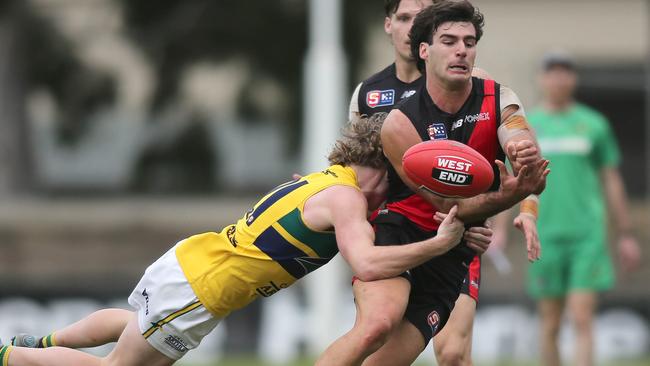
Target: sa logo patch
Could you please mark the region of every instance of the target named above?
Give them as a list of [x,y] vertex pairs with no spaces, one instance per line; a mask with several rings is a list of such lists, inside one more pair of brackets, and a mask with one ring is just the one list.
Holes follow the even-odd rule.
[[431,328],[432,330],[433,335],[435,335],[437,330],[440,323],[440,318],[439,314],[435,311],[433,311],[427,315],[427,322]]
[[366,96],[366,101],[367,105],[371,108],[386,106],[393,105],[395,100],[395,91],[392,89],[388,90],[379,90],[369,91]]

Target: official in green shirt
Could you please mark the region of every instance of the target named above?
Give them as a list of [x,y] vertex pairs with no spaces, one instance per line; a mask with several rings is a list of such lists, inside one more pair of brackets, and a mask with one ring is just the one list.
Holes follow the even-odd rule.
[[608,219],[612,221],[616,236],[618,253],[623,269],[631,270],[639,264],[640,250],[636,240],[632,235],[625,190],[618,168],[620,154],[614,134],[606,118],[597,111],[574,100],[577,76],[573,59],[563,53],[552,53],[545,56],[540,77],[543,99],[541,106],[528,115],[531,125],[535,128],[543,156],[550,160],[552,173],[548,176],[546,189],[540,197],[538,225],[542,250],[541,259],[529,266],[528,291],[538,302],[541,319],[541,353],[544,365],[560,365],[557,340],[564,308],[569,312],[576,336],[574,365],[593,365],[593,316],[596,308],[598,292],[611,288],[614,283],[614,272],[608,246]]

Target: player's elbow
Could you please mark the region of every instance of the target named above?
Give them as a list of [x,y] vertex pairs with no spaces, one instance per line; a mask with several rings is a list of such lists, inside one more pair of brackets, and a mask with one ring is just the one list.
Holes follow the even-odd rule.
[[378,280],[382,278],[380,272],[376,268],[376,266],[372,264],[372,261],[366,259],[362,259],[354,269],[356,277],[365,282]]

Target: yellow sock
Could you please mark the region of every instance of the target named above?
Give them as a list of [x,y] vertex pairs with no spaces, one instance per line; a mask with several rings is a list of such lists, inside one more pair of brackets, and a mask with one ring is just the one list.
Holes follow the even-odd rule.
[[1,347],[0,348],[0,357],[1,365],[4,366],[8,366],[9,356],[13,348],[12,346],[3,346]]
[[55,338],[55,333],[51,333],[50,335],[42,337],[39,341],[38,344],[38,348],[45,348],[57,346],[57,344]]

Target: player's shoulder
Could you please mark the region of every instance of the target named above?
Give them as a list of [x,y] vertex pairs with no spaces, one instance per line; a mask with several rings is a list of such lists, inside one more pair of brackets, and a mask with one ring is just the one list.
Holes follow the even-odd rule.
[[393,63],[382,70],[374,74],[362,82],[362,87],[369,87],[373,85],[379,84],[383,82],[392,80],[396,79],[395,64]]
[[359,188],[351,185],[341,183],[343,184],[335,184],[327,187],[318,193],[319,201],[320,202],[334,210],[351,210],[355,207],[364,207],[367,203],[364,195]]
[[504,86],[497,81],[491,78],[484,78],[481,76],[472,75],[472,93],[480,95],[495,95],[496,93],[503,94]]

